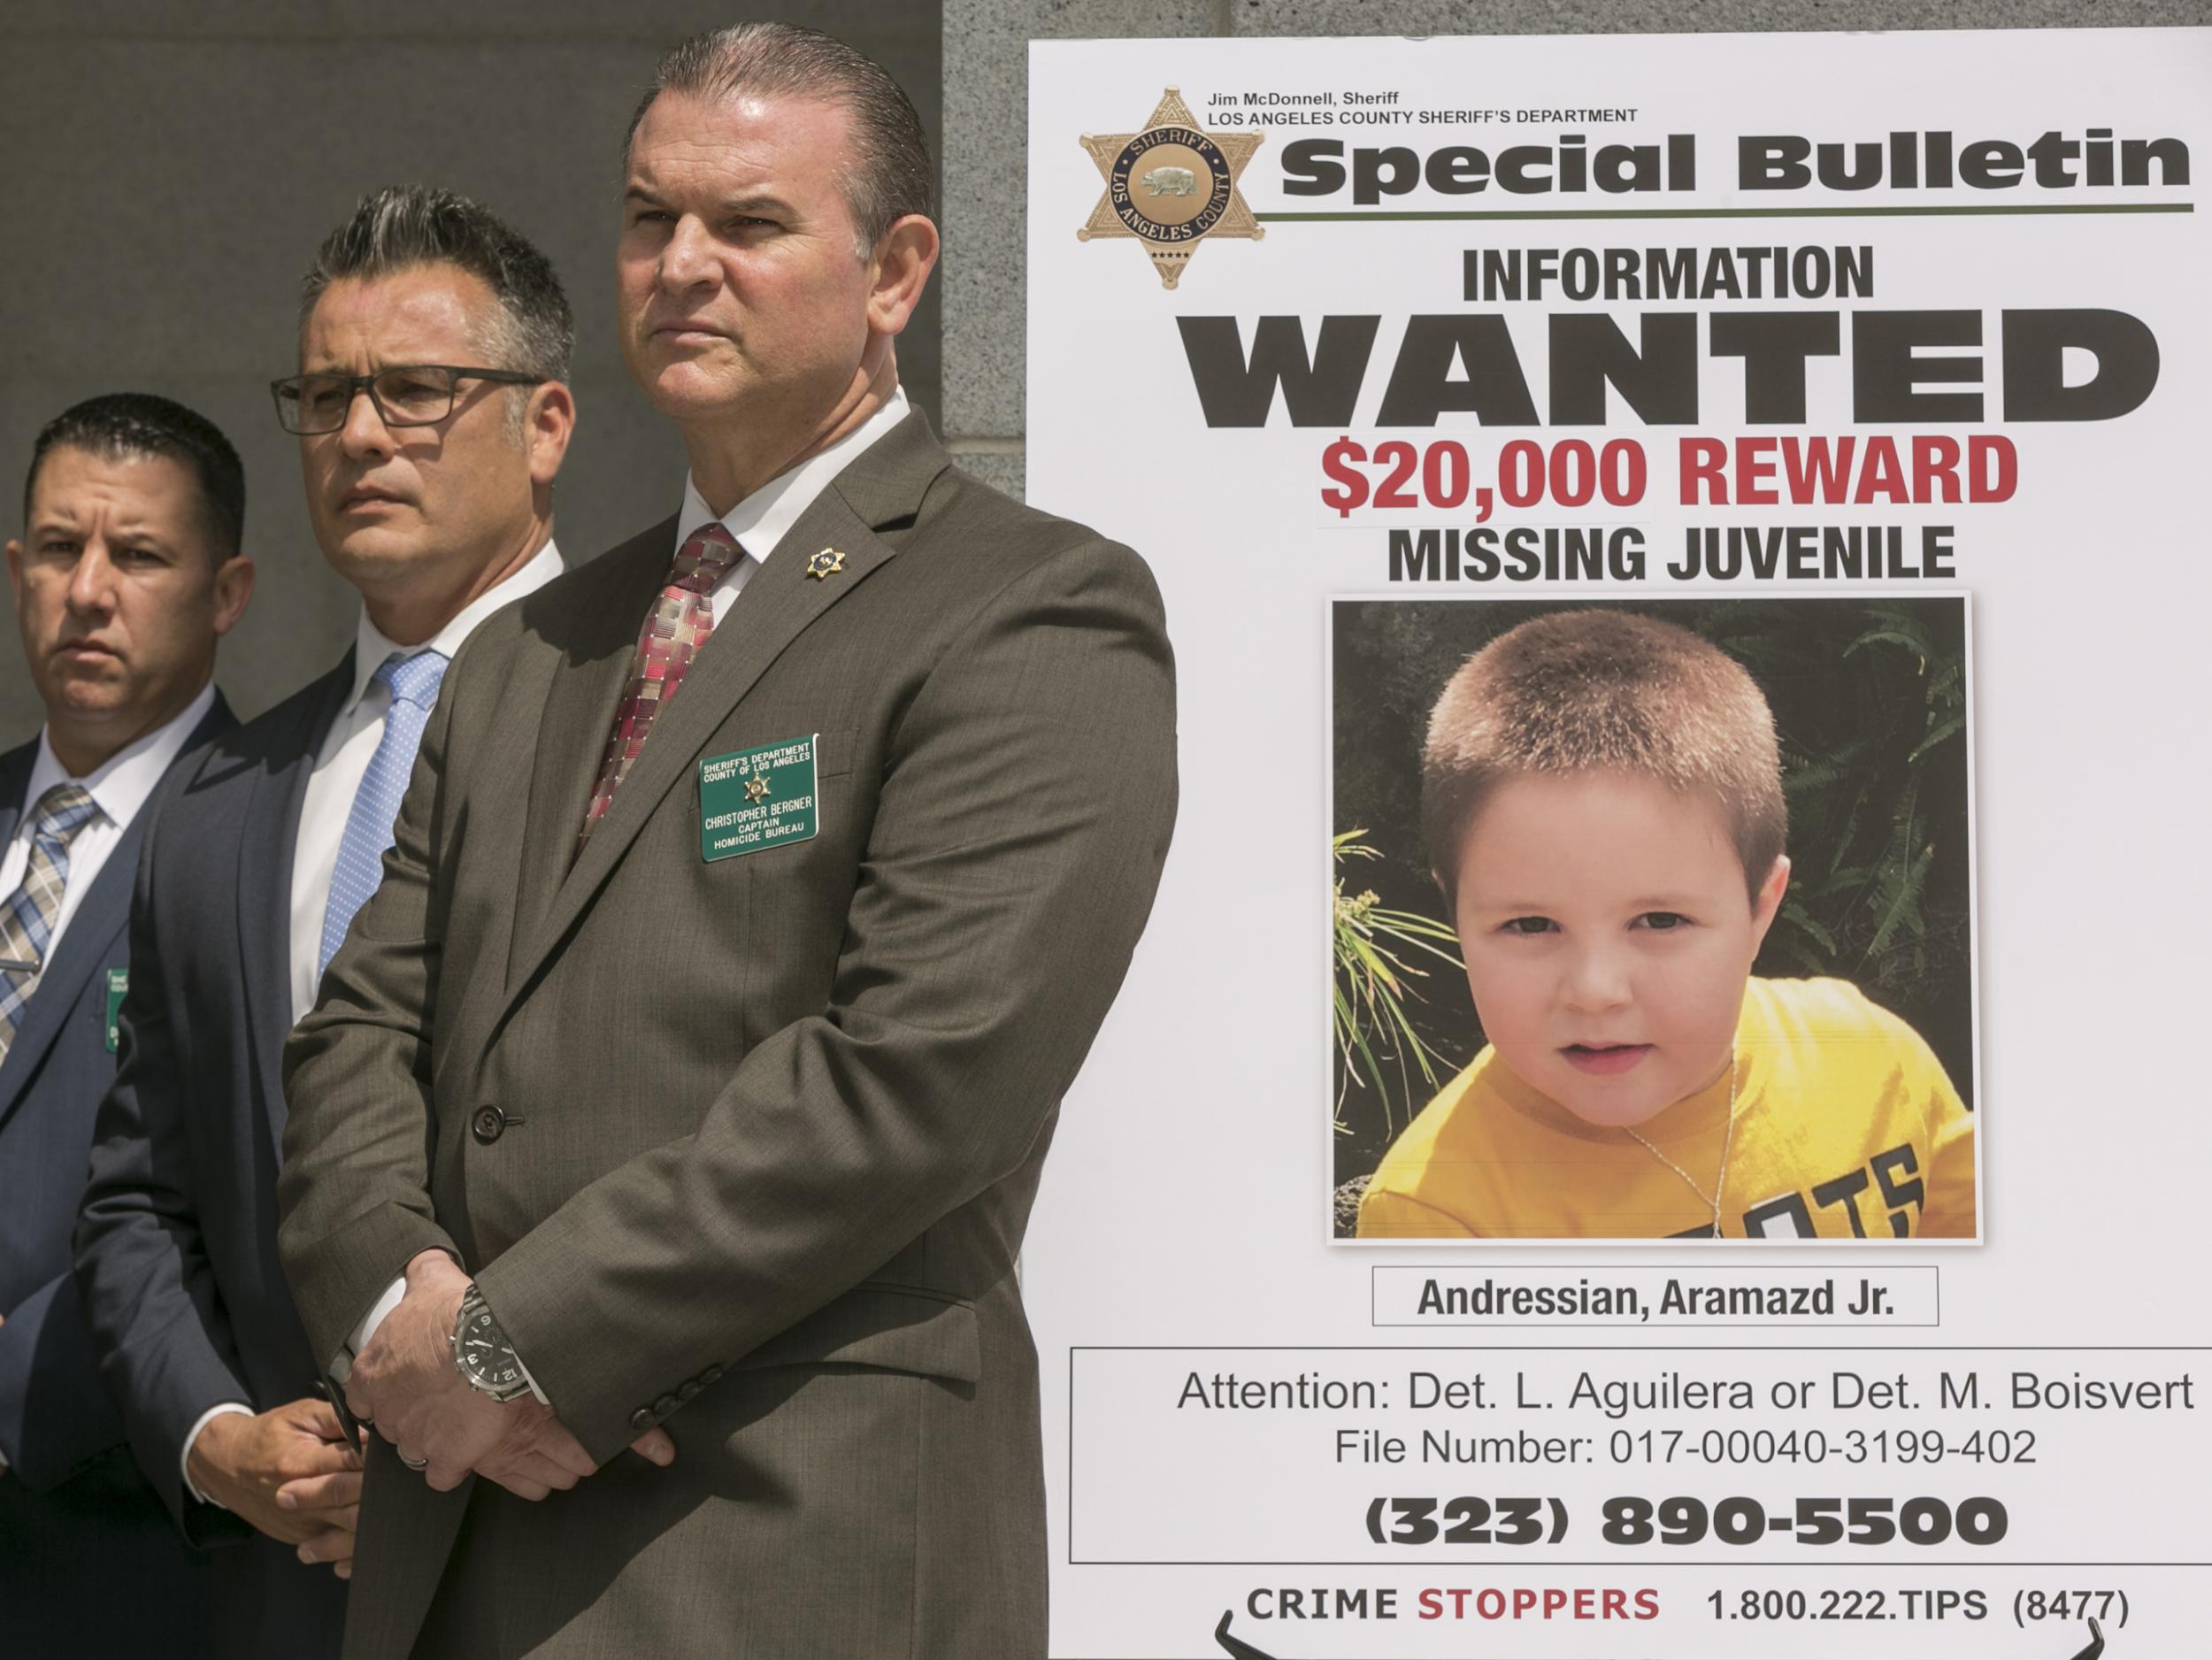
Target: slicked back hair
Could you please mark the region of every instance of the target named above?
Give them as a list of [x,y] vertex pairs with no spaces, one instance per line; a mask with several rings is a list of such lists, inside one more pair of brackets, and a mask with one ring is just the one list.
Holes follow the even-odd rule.
[[[420,185],[388,187],[361,198],[351,216],[327,236],[302,281],[300,322],[303,333],[319,299],[332,282],[348,279],[373,280],[422,265],[451,265],[484,281],[497,300],[497,309],[478,346],[490,361],[474,366],[515,371],[564,383],[568,378],[574,339],[572,312],[554,267],[542,251],[479,203],[449,190]],[[518,387],[510,406],[517,433],[528,388]]]
[[625,163],[638,127],[656,99],[664,93],[715,100],[742,96],[797,98],[835,104],[848,114],[852,152],[842,160],[842,185],[864,258],[891,224],[906,214],[931,215],[933,197],[933,166],[918,114],[902,89],[879,65],[843,42],[817,31],[781,22],[748,22],[703,33],[677,46],[662,58],[625,134]]
[[1422,826],[1432,869],[1453,911],[1465,840],[1495,789],[1517,777],[1610,771],[1654,780],[1679,794],[1701,795],[1717,806],[1754,898],[1786,843],[1787,818],[1771,708],[1748,672],[1717,646],[1675,625],[1627,611],[1586,610],[1540,616],[1509,630],[1471,656],[1453,676],[1432,711],[1423,758]]
[[234,448],[213,423],[189,408],[162,396],[140,392],[103,395],[77,403],[46,423],[35,438],[24,491],[24,516],[27,526],[32,493],[42,462],[55,448],[75,448],[104,459],[167,458],[183,466],[195,479],[216,565],[224,564],[241,551],[245,506],[245,475]]

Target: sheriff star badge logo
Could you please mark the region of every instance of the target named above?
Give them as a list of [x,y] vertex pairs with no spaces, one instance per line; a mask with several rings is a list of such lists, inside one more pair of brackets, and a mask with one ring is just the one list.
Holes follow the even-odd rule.
[[1169,87],[1141,133],[1083,136],[1080,141],[1105,180],[1105,188],[1088,221],[1077,233],[1079,241],[1130,236],[1141,241],[1166,289],[1175,289],[1200,241],[1210,235],[1258,240],[1265,234],[1236,184],[1265,134],[1202,131],[1176,88]]

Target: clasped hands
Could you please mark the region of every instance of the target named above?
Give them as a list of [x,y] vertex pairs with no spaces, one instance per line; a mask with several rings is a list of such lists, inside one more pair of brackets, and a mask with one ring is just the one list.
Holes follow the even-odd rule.
[[[450,1490],[473,1472],[526,1500],[542,1500],[553,1490],[566,1490],[598,1469],[595,1461],[550,1409],[529,1395],[503,1403],[471,1387],[454,1365],[451,1341],[461,1301],[472,1280],[443,1251],[419,1253],[407,1265],[405,1295],[354,1359],[345,1389],[349,1409],[413,1464],[423,1463],[423,1477],[434,1490]],[[675,1447],[665,1431],[655,1426],[631,1442],[632,1449],[658,1466],[672,1463]]]
[[208,1418],[192,1442],[187,1464],[195,1487],[265,1535],[296,1547],[302,1562],[328,1564],[342,1579],[350,1575],[362,1478],[360,1449],[349,1444],[337,1416],[326,1401],[303,1397],[260,1413],[227,1412]]

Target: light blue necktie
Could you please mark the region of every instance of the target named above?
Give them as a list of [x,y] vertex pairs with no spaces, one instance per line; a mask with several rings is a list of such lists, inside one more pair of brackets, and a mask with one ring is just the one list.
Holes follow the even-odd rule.
[[352,804],[342,840],[328,897],[319,951],[318,973],[326,969],[357,912],[375,891],[380,880],[382,855],[393,845],[395,820],[411,774],[422,733],[435,703],[448,658],[427,649],[408,657],[388,657],[375,672],[372,681],[386,688],[392,696],[381,736]]

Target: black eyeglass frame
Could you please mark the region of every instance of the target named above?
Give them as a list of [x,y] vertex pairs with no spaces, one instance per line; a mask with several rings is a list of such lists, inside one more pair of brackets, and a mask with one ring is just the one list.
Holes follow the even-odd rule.
[[[421,364],[418,365],[390,365],[365,375],[342,375],[329,371],[281,378],[269,384],[281,428],[290,435],[323,435],[343,429],[355,396],[365,392],[385,427],[395,429],[434,426],[450,418],[457,403],[462,380],[475,380],[504,385],[535,386],[546,383],[547,377],[524,373],[462,365]],[[432,372],[449,376],[446,409],[437,416],[422,419],[396,419],[376,393],[373,382],[387,374]],[[287,423],[285,392],[291,390],[295,411],[298,408],[300,388],[310,380],[347,383],[345,404],[334,425],[306,430]]]

